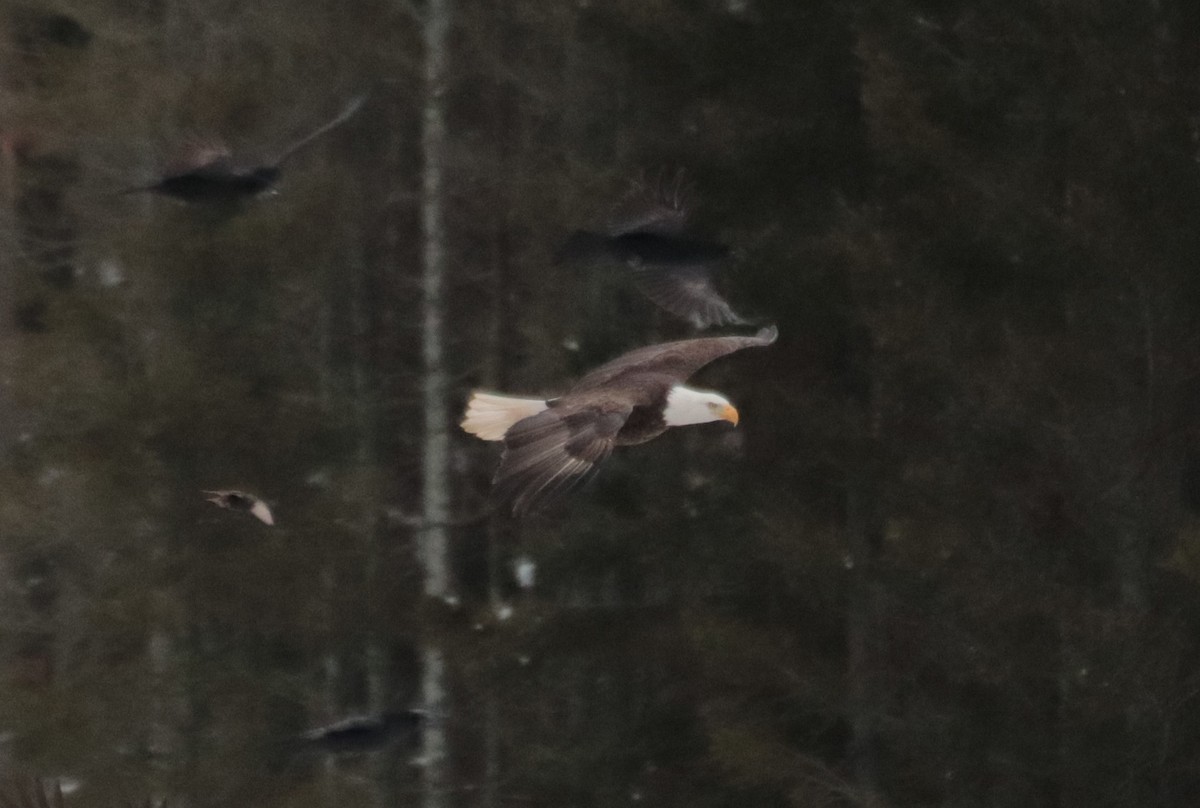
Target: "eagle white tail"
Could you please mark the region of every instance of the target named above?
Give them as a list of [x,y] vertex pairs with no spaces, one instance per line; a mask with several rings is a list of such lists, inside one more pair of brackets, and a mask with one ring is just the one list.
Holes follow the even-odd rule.
[[538,399],[529,399],[498,395],[476,391],[472,396],[460,426],[467,432],[489,441],[502,440],[510,427],[518,421],[537,414],[547,409],[546,401]]

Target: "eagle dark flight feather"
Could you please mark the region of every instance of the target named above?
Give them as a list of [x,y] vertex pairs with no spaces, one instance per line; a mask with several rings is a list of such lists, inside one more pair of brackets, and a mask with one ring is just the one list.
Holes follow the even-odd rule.
[[622,404],[606,407],[600,402],[568,402],[515,423],[505,436],[505,449],[495,480],[495,495],[500,501],[511,501],[514,513],[520,513],[570,490],[591,476],[612,451],[618,434],[633,408]]
[[753,336],[732,336],[686,340],[639,348],[609,362],[586,375],[563,396],[546,402],[547,409],[516,422],[504,433],[504,452],[494,480],[494,495],[498,501],[510,503],[514,514],[518,516],[570,490],[591,476],[615,446],[642,443],[660,434],[669,427],[662,415],[672,390],[704,365],[743,348],[771,345],[777,337],[777,329],[770,327]]

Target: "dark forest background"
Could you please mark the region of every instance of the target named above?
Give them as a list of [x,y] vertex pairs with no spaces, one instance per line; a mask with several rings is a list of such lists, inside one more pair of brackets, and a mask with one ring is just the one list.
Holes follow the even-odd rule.
[[[1179,0],[601,0],[559,3],[503,0],[0,0],[0,771],[67,778],[69,804],[104,806],[153,796],[176,806],[771,806],[1196,806],[1200,778],[1200,5]],[[722,360],[696,379],[738,403],[743,424],[695,426],[615,454],[593,487],[518,525],[490,514],[486,493],[499,452],[453,426],[472,387],[548,394],[624,349],[691,333],[601,271],[552,265],[553,252],[574,228],[600,224],[631,185],[685,170],[698,231],[736,247],[723,281],[736,308],[780,327],[777,345]],[[223,213],[115,191],[150,180],[181,142],[220,134],[247,157],[265,156],[367,90],[363,112],[289,161],[279,193]],[[338,755],[297,741],[299,733],[346,716],[426,706],[431,715],[368,752]],[[202,488],[253,490],[275,508],[276,528],[206,504]],[[446,483],[448,502],[430,502],[430,479]],[[522,589],[513,570],[533,567],[537,580]]]

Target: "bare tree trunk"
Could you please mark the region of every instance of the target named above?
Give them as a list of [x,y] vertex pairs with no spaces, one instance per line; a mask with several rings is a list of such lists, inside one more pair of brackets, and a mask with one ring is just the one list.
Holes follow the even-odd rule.
[[443,294],[445,267],[444,180],[446,137],[444,102],[447,65],[447,38],[450,16],[450,0],[430,0],[425,9],[424,39],[426,48],[425,65],[426,98],[423,113],[422,145],[423,163],[422,211],[423,261],[422,288],[423,395],[424,423],[422,467],[423,490],[420,552],[425,568],[425,593],[432,597],[445,597],[449,592],[446,527],[449,503],[449,437],[447,427],[447,373],[444,361],[444,305]]
[[1057,638],[1058,654],[1054,693],[1052,697],[1054,730],[1056,736],[1055,763],[1055,774],[1048,778],[1049,784],[1046,789],[1046,804],[1056,804],[1064,807],[1076,804],[1075,781],[1066,775],[1076,769],[1072,764],[1077,753],[1075,725],[1072,719],[1073,683],[1078,664],[1078,657],[1071,619],[1072,615],[1065,609],[1059,609],[1059,613],[1054,616]]
[[[332,643],[332,630],[327,635],[329,644],[322,659],[322,689],[320,693],[322,724],[327,723],[340,713],[336,694],[340,670],[337,652]],[[321,804],[331,808],[337,804],[337,764],[336,755],[326,754],[322,760],[321,797]],[[327,605],[331,612],[335,588],[334,573],[328,565],[322,574],[322,586]],[[332,614],[329,620],[332,624]]]
[[500,780],[501,776],[500,757],[500,723],[499,706],[494,685],[489,684],[484,711],[484,752],[485,762],[483,787],[480,802],[481,808],[498,808],[500,804]]
[[[364,561],[363,577],[364,605],[368,615],[364,652],[367,686],[367,714],[380,715],[385,711],[385,667],[378,629],[378,613],[381,553],[377,524],[381,508],[377,437],[378,408],[375,381],[371,373],[372,364],[361,350],[355,353],[352,367],[351,392],[357,439],[356,459],[360,513],[359,527]],[[373,314],[369,306],[368,263],[364,257],[362,229],[355,224],[346,228],[348,262],[347,271],[353,279],[350,304],[351,329],[357,343],[371,332]],[[390,786],[389,775],[393,764],[384,748],[370,753],[371,768],[376,775],[367,782],[375,805],[382,806]],[[364,219],[359,211],[348,220],[356,224]]]
[[[425,49],[425,90],[421,142],[423,162],[422,207],[423,264],[422,285],[423,399],[424,421],[422,467],[423,491],[419,551],[425,571],[424,589],[427,596],[445,600],[450,594],[447,526],[449,502],[449,436],[447,426],[447,375],[443,348],[445,259],[446,255],[444,177],[446,154],[445,96],[447,79],[448,39],[452,9],[451,0],[428,0],[424,7],[423,34]],[[427,714],[423,753],[424,771],[423,808],[442,808],[446,802],[446,714],[445,659],[439,640],[427,637],[422,650],[421,698]]]
[[16,214],[18,161],[15,144],[10,133],[0,132],[0,300],[3,304],[0,308],[0,354],[0,441],[0,448],[14,438],[15,421],[12,402],[7,389],[17,353],[14,347],[8,344],[13,339],[10,323],[15,300],[16,244],[17,218]]
[[[150,704],[147,713],[147,745],[152,755],[164,761],[177,761],[182,744],[181,728],[185,718],[182,708],[181,675],[177,644],[170,627],[172,610],[166,601],[171,595],[160,594],[158,613],[150,630],[147,646],[147,659],[152,683]],[[171,773],[160,769],[160,773],[165,779]]]
[[850,472],[859,478],[849,481],[847,496],[847,536],[850,570],[849,596],[847,607],[847,700],[851,732],[848,754],[856,783],[864,796],[863,804],[872,807],[885,805],[879,786],[879,755],[878,698],[873,654],[877,630],[879,594],[874,580],[873,559],[881,537],[882,527],[876,501],[878,491],[869,479],[870,470],[857,469]]

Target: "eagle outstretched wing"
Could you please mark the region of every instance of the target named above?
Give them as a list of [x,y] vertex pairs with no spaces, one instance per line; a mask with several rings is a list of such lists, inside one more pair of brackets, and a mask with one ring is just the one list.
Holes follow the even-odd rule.
[[635,374],[663,374],[681,383],[704,366],[717,359],[745,348],[769,346],[779,337],[776,326],[768,326],[752,336],[728,336],[690,339],[643,347],[625,354],[603,365],[586,375],[570,390],[570,394],[590,391],[610,385],[621,376]]
[[589,477],[612,451],[616,437],[632,410],[632,405],[588,404],[576,407],[552,408],[517,422],[505,434],[503,455],[495,479],[494,495],[501,502],[511,503],[512,513],[517,516],[577,486]]

